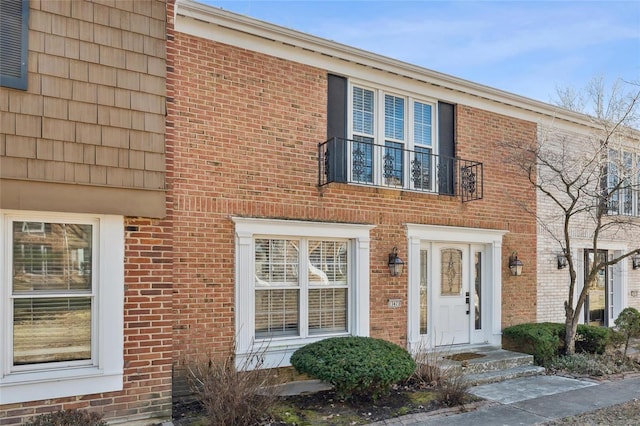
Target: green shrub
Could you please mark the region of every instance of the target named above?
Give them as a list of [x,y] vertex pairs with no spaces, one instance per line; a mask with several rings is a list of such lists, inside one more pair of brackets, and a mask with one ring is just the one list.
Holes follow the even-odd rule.
[[[506,339],[504,346],[534,355],[534,359],[537,364],[545,366],[554,358],[562,353],[565,343],[565,323],[525,323],[506,328],[503,333]],[[610,339],[611,332],[609,328],[581,324],[577,326],[576,341],[576,352],[582,352],[600,354],[604,353]]]
[[323,340],[307,345],[297,350],[291,357],[291,363],[297,371],[332,384],[339,398],[348,399],[354,396],[369,397],[375,400],[381,395],[389,391],[390,387],[397,382],[408,379],[415,370],[416,365],[410,354],[404,349],[399,346],[384,340],[366,337],[337,337]]
[[560,336],[564,330],[564,325],[556,323],[525,323],[505,328],[503,332],[505,339],[505,347],[512,349],[521,351],[533,355],[535,362],[539,365],[546,365],[555,357],[559,354],[563,346]]
[[25,426],[105,426],[108,424],[102,419],[102,415],[97,413],[79,410],[63,410],[50,413],[38,415],[28,422],[24,423]]
[[617,331],[621,336],[620,338],[625,345],[624,352],[624,356],[626,357],[629,341],[631,337],[636,337],[640,336],[640,313],[637,309],[630,307],[626,307],[619,315],[615,322],[615,324]]
[[[581,324],[577,326],[576,343],[576,351],[594,354],[603,354],[605,351],[610,339],[611,332],[610,328]],[[561,338],[564,342],[564,324],[563,327]]]

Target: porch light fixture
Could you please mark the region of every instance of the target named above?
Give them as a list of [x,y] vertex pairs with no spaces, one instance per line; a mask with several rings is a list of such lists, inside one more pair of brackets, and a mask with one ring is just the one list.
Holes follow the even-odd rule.
[[392,251],[388,257],[388,263],[389,271],[391,276],[400,276],[403,271],[404,263],[398,256],[398,252],[397,247],[393,247]]
[[518,259],[517,252],[513,252],[511,256],[509,258],[509,267],[512,275],[515,276],[519,276],[522,274],[523,262]]
[[568,265],[568,261],[566,255],[563,253],[561,253],[557,255],[557,268],[559,269],[563,269],[567,267]]
[[639,251],[634,255],[632,257],[632,266],[634,270],[636,269],[640,269],[640,251]]

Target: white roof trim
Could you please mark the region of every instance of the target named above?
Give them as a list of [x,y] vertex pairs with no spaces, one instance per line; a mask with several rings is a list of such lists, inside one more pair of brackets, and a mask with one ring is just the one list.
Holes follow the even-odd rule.
[[[535,122],[560,120],[592,128],[593,124],[589,116],[564,109],[560,107],[462,79],[322,38],[189,0],[177,0],[175,8],[175,27],[176,31],[185,33],[234,45],[251,50],[259,42],[262,47],[262,52],[318,67],[334,72],[340,72],[340,66],[335,67],[335,62],[345,61],[411,79],[434,86],[442,91],[460,92],[465,98],[476,97],[485,109]],[[296,59],[281,55],[282,48],[297,49]],[[216,26],[215,34],[211,28],[204,28],[201,24]],[[472,106],[477,106],[479,102],[465,102]],[[451,100],[460,100],[460,94]],[[486,105],[493,102],[492,108]],[[520,109],[519,113],[512,108]]]

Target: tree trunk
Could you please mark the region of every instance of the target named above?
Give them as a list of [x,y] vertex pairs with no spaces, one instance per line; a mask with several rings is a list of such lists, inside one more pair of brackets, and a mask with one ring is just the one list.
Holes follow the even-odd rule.
[[566,316],[565,329],[565,342],[564,349],[566,355],[574,355],[575,353],[576,336],[578,323],[577,318],[576,312],[572,312],[574,314]]

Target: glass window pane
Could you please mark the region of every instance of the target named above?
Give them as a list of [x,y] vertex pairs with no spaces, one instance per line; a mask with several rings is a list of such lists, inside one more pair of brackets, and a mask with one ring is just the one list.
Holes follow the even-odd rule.
[[309,281],[311,286],[324,285],[347,285],[347,243],[338,241],[318,241],[310,240],[308,245],[309,257],[309,268],[308,275]]
[[624,180],[621,190],[622,214],[629,215],[633,214],[633,197],[632,182],[633,154],[629,152],[623,152],[622,176]]
[[266,290],[262,289],[255,292],[255,338],[263,338],[289,336],[294,336],[299,334],[299,289],[280,289]]
[[321,289],[317,288],[309,290],[309,333],[314,334],[336,332],[347,332],[347,288],[331,288]]
[[91,359],[91,298],[87,297],[69,298],[63,298],[13,299],[13,361],[14,365]]
[[416,147],[411,167],[411,176],[415,189],[430,190],[432,182],[432,169],[431,165],[432,157],[430,148]]
[[404,99],[402,98],[390,95],[385,95],[385,137],[397,140],[404,140]]
[[383,168],[385,184],[388,185],[399,186],[403,185],[403,152],[404,145],[400,143],[386,141],[385,146],[385,152]]
[[443,249],[441,252],[441,295],[446,296],[458,296],[462,294],[462,251],[455,249]]
[[432,105],[419,102],[414,102],[414,143],[417,145],[432,146]]
[[420,334],[425,335],[427,334],[428,319],[427,288],[428,267],[427,258],[428,250],[421,250],[420,253]]
[[262,239],[256,239],[255,244],[255,282],[256,286],[298,286],[298,256],[298,241],[294,240]]
[[359,136],[354,136],[354,139],[352,149],[352,177],[353,181],[358,182],[373,183],[373,139],[371,138]]
[[374,135],[374,91],[364,89],[357,87],[353,87],[353,128],[355,132],[370,135]]
[[610,149],[609,152],[608,173],[607,180],[608,188],[610,192],[608,210],[609,214],[619,214],[619,197],[620,195],[616,188],[619,182],[619,167],[618,169],[619,156],[617,150]]
[[482,252],[475,252],[475,257],[474,261],[475,267],[475,293],[474,302],[475,310],[474,308],[475,316],[475,329],[479,331],[482,327],[482,314],[481,310],[482,302]]
[[13,225],[12,289],[14,294],[34,292],[69,291],[91,291],[92,285],[92,225],[84,224],[73,224],[15,221]]

